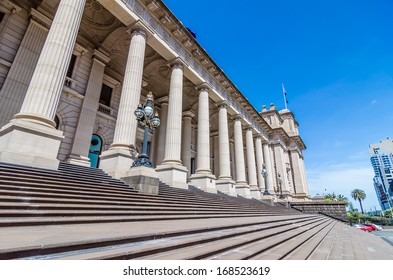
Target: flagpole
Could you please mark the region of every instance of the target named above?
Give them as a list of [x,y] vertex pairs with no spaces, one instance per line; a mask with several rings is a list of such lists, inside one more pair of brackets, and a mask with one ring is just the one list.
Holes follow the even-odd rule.
[[282,84],[282,88],[284,99],[284,101],[285,109],[289,109],[287,107],[287,102],[288,104],[287,100],[286,95],[287,94],[283,83]]

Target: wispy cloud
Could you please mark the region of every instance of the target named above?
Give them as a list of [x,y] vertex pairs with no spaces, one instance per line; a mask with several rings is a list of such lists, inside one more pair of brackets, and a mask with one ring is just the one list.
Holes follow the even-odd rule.
[[367,197],[363,204],[365,211],[375,206],[379,209],[379,205],[372,182],[374,174],[370,163],[370,166],[353,166],[346,164],[335,164],[337,165],[332,165],[327,168],[309,169],[307,170],[308,180],[311,195],[335,192],[337,194],[341,194],[347,197],[353,202],[355,207],[359,207],[358,202],[353,201],[350,195],[351,191],[356,188],[364,190],[367,196]]
[[371,103],[371,105],[373,105],[377,103],[377,100],[372,100]]

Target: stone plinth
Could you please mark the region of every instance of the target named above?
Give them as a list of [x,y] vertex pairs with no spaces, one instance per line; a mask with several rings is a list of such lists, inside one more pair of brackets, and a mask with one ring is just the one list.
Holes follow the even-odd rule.
[[259,189],[255,188],[251,188],[250,190],[250,194],[252,198],[259,200],[261,199],[261,193]]
[[277,200],[275,196],[271,195],[265,195],[261,194],[261,201],[267,204],[274,206],[274,204]]
[[238,184],[236,186],[236,190],[237,194],[243,197],[247,198],[251,198],[251,196],[250,187],[248,185]]
[[235,184],[236,183],[232,180],[228,179],[229,180],[222,179],[218,179],[216,182],[216,186],[217,190],[227,195],[236,197],[237,195]]
[[0,161],[9,163],[22,164],[42,168],[53,169],[57,169],[59,164],[57,156],[61,141],[64,137],[62,132],[51,127],[22,120],[14,120],[0,130]]
[[217,193],[216,184],[216,178],[214,175],[210,174],[193,174],[190,179],[191,179],[191,181],[190,185],[192,185],[206,192],[213,193]]
[[127,172],[127,176],[122,178],[121,179],[135,189],[139,191],[139,193],[157,195],[159,191],[159,180],[157,174],[154,169],[142,166],[133,167]]
[[156,170],[159,180],[171,187],[179,188],[184,189],[188,189],[187,180],[187,168],[181,165],[177,164],[173,164],[167,163],[168,164],[163,164],[156,167]]
[[130,150],[120,149],[111,149],[103,152],[100,156],[101,161],[100,162],[100,168],[111,176],[115,178],[119,178],[126,177],[129,170],[134,160]]

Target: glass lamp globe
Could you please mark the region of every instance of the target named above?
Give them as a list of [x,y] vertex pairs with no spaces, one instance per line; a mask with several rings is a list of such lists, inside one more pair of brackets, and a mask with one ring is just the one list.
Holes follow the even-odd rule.
[[151,117],[152,116],[154,112],[153,107],[149,106],[149,105],[148,103],[144,109],[144,111],[147,117]]
[[153,128],[157,128],[160,124],[160,118],[156,115],[152,118],[151,123]]
[[134,113],[137,119],[138,120],[144,119],[143,118],[145,114],[145,113],[141,106],[138,106],[138,107],[135,111]]

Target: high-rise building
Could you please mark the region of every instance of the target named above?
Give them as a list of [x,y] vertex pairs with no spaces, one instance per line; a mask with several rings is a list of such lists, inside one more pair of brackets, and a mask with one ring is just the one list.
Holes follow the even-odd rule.
[[392,201],[393,192],[393,140],[388,138],[389,139],[383,140],[377,144],[371,144],[369,148],[369,152],[371,156],[371,163],[373,167],[375,175],[373,179],[374,187],[382,210],[390,209],[393,205],[393,199]]

